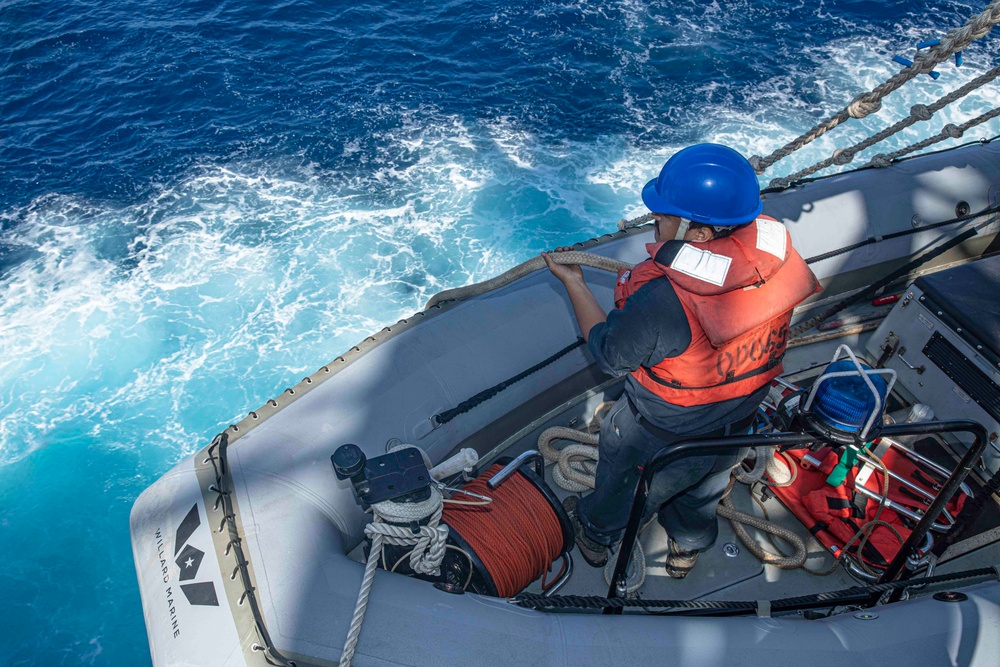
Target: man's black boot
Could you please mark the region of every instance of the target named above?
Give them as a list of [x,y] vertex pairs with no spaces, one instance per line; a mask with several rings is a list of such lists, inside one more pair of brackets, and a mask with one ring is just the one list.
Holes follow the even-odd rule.
[[563,507],[569,516],[573,529],[576,544],[585,561],[593,567],[602,567],[608,562],[608,547],[592,540],[586,536],[583,526],[579,520],[577,507],[579,499],[577,496],[569,496],[563,502]]

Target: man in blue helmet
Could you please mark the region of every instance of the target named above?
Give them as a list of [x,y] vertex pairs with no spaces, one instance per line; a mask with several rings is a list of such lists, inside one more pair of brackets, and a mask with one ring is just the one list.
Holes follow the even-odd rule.
[[[780,374],[793,306],[820,290],[817,280],[793,247],[784,225],[763,215],[757,176],[745,158],[729,147],[701,143],[678,151],[643,189],[642,198],[654,218],[654,243],[646,244],[650,258],[620,275],[615,290],[615,310],[606,314],[586,284],[580,266],[556,264],[543,252],[548,268],[565,286],[582,333],[601,370],[613,375],[627,375],[624,393],[602,422],[594,492],[582,499],[572,496],[566,501],[582,556],[594,567],[605,564],[609,547],[621,540],[642,465],[665,444],[684,438],[746,432],[773,378]],[[699,552],[715,543],[718,533],[716,508],[726,488],[732,468],[741,461],[746,453],[686,458],[661,471],[652,482],[646,516],[656,513],[669,538],[667,574],[682,579],[694,565]]]

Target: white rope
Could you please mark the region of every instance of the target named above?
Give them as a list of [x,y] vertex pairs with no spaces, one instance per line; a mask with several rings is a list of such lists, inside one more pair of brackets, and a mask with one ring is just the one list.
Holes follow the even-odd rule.
[[[538,450],[544,457],[547,465],[553,465],[551,470],[554,482],[563,489],[579,493],[594,489],[596,468],[598,459],[598,434],[565,427],[551,427],[540,434],[538,441]],[[631,595],[640,589],[644,583],[646,575],[645,554],[639,541],[636,540],[626,571],[626,595]],[[589,428],[595,431],[599,426],[600,421],[614,403],[605,401],[596,409],[594,417]],[[604,575],[607,585],[611,584],[616,559],[609,558],[604,570]],[[552,443],[557,440],[563,440],[580,443],[557,448]]]
[[[385,543],[400,546],[415,545],[410,554],[410,564],[412,569],[419,574],[436,576],[440,574],[440,566],[446,550],[446,542],[449,532],[448,526],[439,524],[443,510],[442,496],[437,487],[431,486],[431,499],[419,504],[395,503],[389,501],[372,505],[376,520],[366,526],[365,532],[368,537],[373,539],[376,533],[381,535]],[[419,527],[416,534],[408,524],[429,517],[428,524]],[[432,507],[430,514],[409,509],[421,507]],[[386,521],[405,525],[393,525]]]
[[376,534],[373,540],[365,570],[360,591],[345,644],[339,662],[342,667],[350,667],[353,658],[363,622],[370,592],[378,562],[382,551],[382,535]]
[[[579,493],[593,489],[598,455],[598,434],[588,433],[565,427],[552,427],[542,432],[538,440],[538,449],[545,459],[547,465],[555,464],[552,470],[553,479],[557,485],[566,490]],[[572,444],[557,448],[552,443],[557,440],[574,441],[582,444]]]
[[[643,586],[647,572],[645,555],[640,542],[637,539],[631,553],[629,562],[626,569],[625,595],[631,595],[637,592]],[[604,568],[604,578],[609,587],[612,583],[612,579],[616,565],[617,559],[613,558],[609,558]]]
[[[565,427],[550,427],[539,436],[538,449],[552,469],[553,481],[562,488],[574,492],[583,492],[594,488],[594,474],[598,459],[598,435]],[[803,540],[793,532],[767,520],[736,510],[727,491],[716,512],[730,521],[738,537],[760,561],[784,569],[800,568],[805,562],[808,553]],[[741,473],[753,483],[760,480],[766,472],[774,484],[785,485],[791,480],[791,471],[774,459],[774,446],[756,448],[757,457],[753,471],[747,475],[738,467],[733,471],[738,480]],[[633,594],[643,585],[646,574],[646,563],[641,544],[637,539],[627,569],[626,594]],[[757,543],[744,526],[749,526],[783,539],[793,547],[793,555],[768,552]],[[610,586],[615,560],[610,559],[605,568],[605,579]],[[600,421],[599,415],[612,403],[604,403],[598,408],[591,429]],[[557,447],[553,444],[557,439],[580,443]]]
[[[351,623],[339,663],[343,667],[349,667],[354,655],[365,615],[371,588],[384,544],[406,546],[415,545],[409,555],[410,565],[415,572],[435,576],[440,574],[440,565],[446,551],[446,542],[449,531],[447,525],[439,525],[443,510],[443,498],[437,487],[431,486],[431,498],[420,503],[397,503],[390,501],[372,504],[373,521],[365,527],[365,533],[372,541],[370,551]],[[415,533],[408,525],[391,525],[384,522],[389,521],[405,524],[429,518],[429,522]]]

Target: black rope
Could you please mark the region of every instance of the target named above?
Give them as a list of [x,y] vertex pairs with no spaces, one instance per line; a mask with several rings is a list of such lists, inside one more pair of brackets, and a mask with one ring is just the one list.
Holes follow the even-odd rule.
[[884,241],[915,234],[949,225],[967,221],[985,215],[1000,211],[1000,205],[988,207],[976,213],[972,213],[935,223],[923,226],[890,233],[880,237],[872,237],[860,242],[832,251],[806,259],[806,263],[810,264],[841,255],[865,246]]
[[654,600],[619,598],[606,598],[595,596],[557,596],[545,597],[541,594],[520,593],[509,600],[519,606],[538,610],[547,609],[594,610],[611,608],[616,609],[630,607],[648,609],[657,609],[670,608],[690,610],[725,610],[738,609],[750,612],[756,609],[756,602],[738,602],[695,600]]
[[[525,608],[540,610],[591,610],[639,608],[647,611],[673,609],[685,614],[695,610],[709,614],[720,612],[728,614],[743,614],[756,613],[759,604],[755,601],[664,600],[649,599],[607,598],[595,596],[556,596],[546,597],[540,594],[522,593],[508,599],[512,603]],[[935,584],[967,579],[987,577],[1000,581],[1000,573],[996,566],[953,573],[866,586],[858,586],[843,590],[774,600],[769,604],[772,612],[789,611],[819,607],[866,603],[878,594],[892,590],[920,585]]]
[[455,407],[437,414],[432,418],[435,424],[442,425],[467,412],[493,397],[510,386],[554,362],[585,343],[583,337],[578,337],[576,341],[541,362],[522,372],[485,390],[462,402]]
[[227,452],[228,446],[228,435],[224,432],[216,436],[209,448],[209,457],[215,473],[215,487],[222,501],[224,516],[218,532],[228,526],[229,538],[225,555],[233,551],[237,564],[233,571],[232,580],[239,573],[244,592],[242,596],[249,605],[266,660],[270,663],[285,667],[294,667],[294,662],[287,659],[274,647],[266,627],[249,575],[249,563],[245,555],[235,518],[235,510],[232,499],[232,490],[224,483],[228,480]]
[[[954,247],[973,237],[984,227],[995,222],[991,220],[986,220],[917,257],[877,281],[869,287],[858,292],[840,301],[819,315],[798,324],[790,332],[793,337],[802,334],[842,310],[856,303],[869,298],[870,294],[876,293],[883,288]],[[1000,207],[990,207],[968,217],[978,217],[1000,209]]]

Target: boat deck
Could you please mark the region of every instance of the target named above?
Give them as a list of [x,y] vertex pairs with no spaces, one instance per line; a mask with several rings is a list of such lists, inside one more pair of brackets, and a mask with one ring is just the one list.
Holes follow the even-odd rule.
[[[667,549],[667,535],[658,522],[652,521],[641,531],[640,540],[645,555],[646,578],[637,596],[647,599],[752,601],[762,599],[771,600],[845,589],[866,582],[843,566],[826,575],[813,574],[829,570],[835,559],[776,497],[763,502],[769,520],[800,535],[807,547],[806,569],[782,569],[761,563],[740,541],[728,520],[719,517],[719,536],[715,545],[700,554],[697,565],[685,579],[677,580],[667,576],[664,565]],[[536,422],[509,439],[492,453],[511,456],[536,447],[538,434],[547,427],[585,424],[602,401],[616,399],[622,390],[620,382],[594,389],[560,410],[549,413],[541,423]],[[871,332],[861,332],[844,337],[819,340],[789,350],[785,368],[802,369],[785,375],[787,381],[807,386],[831,358],[838,345],[846,343],[856,350],[862,350]],[[573,547],[574,572],[564,586],[558,591],[558,595],[606,596],[615,555],[608,569],[590,567]],[[1000,543],[993,543],[939,565],[936,574],[1000,564]],[[951,443],[941,436],[925,436],[919,444],[920,452],[951,470],[960,458]],[[763,518],[764,512],[752,498],[747,485],[735,484],[732,497],[737,510]],[[1000,529],[1000,507],[995,497],[977,523],[975,534]],[[560,500],[571,494],[554,483],[549,466],[546,470],[546,480]],[[976,491],[984,481],[983,471],[973,471],[966,482]],[[773,552],[776,548],[762,532],[750,529],[762,547]],[[843,318],[863,316],[873,308],[865,306],[847,312]],[[536,580],[526,592],[542,593],[541,580]],[[901,407],[899,396],[890,406],[905,415],[908,407]],[[550,582],[555,573],[547,575]]]

